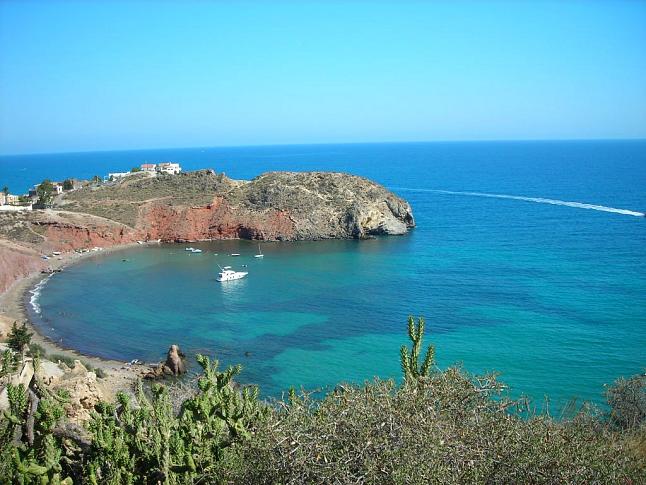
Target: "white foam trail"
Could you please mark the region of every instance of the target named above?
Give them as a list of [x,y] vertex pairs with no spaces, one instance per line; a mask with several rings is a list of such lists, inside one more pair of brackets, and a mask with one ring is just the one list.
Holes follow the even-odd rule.
[[454,195],[459,195],[483,197],[508,199],[547,204],[563,206],[607,212],[633,216],[638,217],[644,217],[645,213],[630,210],[585,203],[536,197],[518,196],[503,194],[484,193],[478,192],[455,191],[426,189],[419,189],[399,187],[394,187],[393,190],[417,192],[427,192]]
[[33,310],[36,314],[41,314],[41,309],[38,303],[38,300],[40,296],[42,289],[52,275],[49,275],[43,279],[33,287],[30,291],[31,296],[29,300]]

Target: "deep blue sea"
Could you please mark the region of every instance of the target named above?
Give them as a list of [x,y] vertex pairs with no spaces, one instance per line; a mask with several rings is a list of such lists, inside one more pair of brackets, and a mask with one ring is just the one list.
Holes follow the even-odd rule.
[[[547,395],[556,410],[573,397],[602,403],[603,385],[646,368],[646,218],[635,216],[646,210],[646,141],[529,142],[367,144],[180,149],[0,157],[0,183],[19,193],[43,179],[84,178],[128,169],[143,162],[177,161],[187,170],[209,167],[235,178],[248,179],[269,170],[334,170],[366,176],[392,189],[411,203],[418,226],[409,235],[364,241],[334,241],[263,244],[264,260],[253,258],[258,245],[243,240],[198,244],[203,254],[189,254],[176,244],[141,248],[94,257],[50,278],[41,290],[35,322],[54,340],[87,353],[117,359],[159,360],[171,343],[179,343],[188,354],[209,353],[225,364],[243,363],[242,381],[260,384],[263,395],[278,395],[290,386],[316,389],[343,381],[360,382],[373,376],[399,377],[399,346],[406,342],[406,319],[409,314],[427,317],[427,342],[435,343],[439,367],[460,363],[471,372],[499,371],[515,395],[526,394],[540,404]],[[224,285],[215,282],[217,264],[247,265],[248,278]],[[227,255],[232,252],[243,253],[238,259]]]

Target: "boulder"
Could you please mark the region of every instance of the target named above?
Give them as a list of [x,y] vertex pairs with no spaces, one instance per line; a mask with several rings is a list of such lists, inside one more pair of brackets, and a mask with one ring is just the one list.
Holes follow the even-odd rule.
[[149,371],[143,375],[144,379],[158,379],[167,376],[177,376],[186,372],[186,367],[184,361],[184,355],[181,351],[178,345],[172,344],[168,351],[166,361],[162,363],[151,365]]
[[185,373],[186,371],[185,365],[182,359],[183,355],[180,351],[177,345],[173,344],[169,349],[164,367],[166,367],[171,374],[176,376]]

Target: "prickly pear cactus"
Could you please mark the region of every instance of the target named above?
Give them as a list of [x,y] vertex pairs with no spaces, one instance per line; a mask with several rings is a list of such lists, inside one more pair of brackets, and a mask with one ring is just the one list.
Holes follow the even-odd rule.
[[424,317],[419,317],[417,326],[413,317],[409,315],[408,322],[408,335],[413,344],[410,350],[404,345],[400,348],[401,366],[405,381],[408,384],[418,381],[428,376],[430,372],[431,366],[434,362],[434,347],[430,344],[427,350],[426,355],[421,365],[419,363],[419,359],[421,351],[425,325]]
[[156,385],[147,394],[140,384],[136,397],[136,406],[132,405],[130,397],[123,393],[119,394],[116,407],[103,403],[97,406],[89,426],[93,439],[90,463],[88,468],[90,483],[116,485],[135,483],[157,483],[173,485],[181,483],[212,482],[217,480],[217,464],[224,458],[227,448],[237,440],[245,439],[254,423],[265,415],[265,408],[258,401],[258,389],[235,389],[232,380],[240,371],[240,367],[231,367],[223,372],[218,371],[218,363],[203,356],[197,356],[203,371],[198,381],[198,392],[183,402],[179,415],[174,415],[168,392],[164,386]]

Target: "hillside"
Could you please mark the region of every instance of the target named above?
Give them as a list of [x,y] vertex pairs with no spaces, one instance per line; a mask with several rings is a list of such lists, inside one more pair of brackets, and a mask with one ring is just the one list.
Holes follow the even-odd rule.
[[236,238],[272,240],[292,240],[338,238],[358,238],[380,234],[402,234],[415,225],[411,209],[408,203],[377,184],[361,177],[338,173],[312,172],[272,172],[261,175],[250,181],[236,181],[208,169],[174,176],[160,176],[152,177],[142,174],[97,187],[89,187],[67,194],[56,201],[55,208],[95,215],[126,225],[140,233],[142,239],[182,240]]

